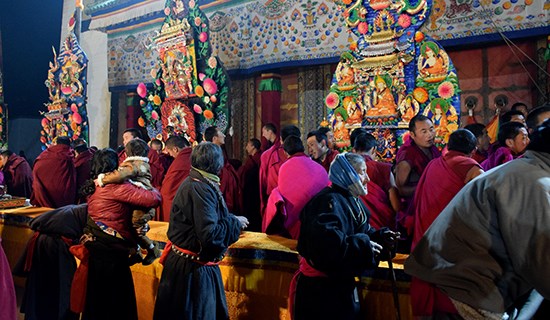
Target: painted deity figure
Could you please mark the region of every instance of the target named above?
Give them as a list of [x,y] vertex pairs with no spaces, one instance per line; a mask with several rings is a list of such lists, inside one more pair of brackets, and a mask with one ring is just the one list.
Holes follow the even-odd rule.
[[424,60],[421,65],[420,72],[425,75],[439,75],[443,74],[447,72],[447,69],[444,58],[440,55],[440,49],[435,43],[431,42],[425,42],[421,48],[421,54]]
[[399,107],[400,115],[401,113],[401,118],[404,123],[409,123],[411,119],[415,116],[417,111],[419,107],[417,102],[416,101],[412,96],[408,95],[402,102]]
[[346,99],[343,101],[347,102],[346,106],[345,106],[348,113],[348,118],[346,122],[352,125],[357,124],[361,125],[363,115],[361,109],[357,103],[357,102],[350,98],[351,99]]
[[335,113],[335,124],[333,128],[335,143],[335,145],[339,148],[345,147],[349,145],[350,135],[349,136],[349,131],[345,126],[345,120],[343,115],[339,112],[340,113]]
[[376,75],[375,78],[375,87],[376,89],[373,96],[373,105],[367,112],[367,116],[378,116],[393,115],[397,113],[397,105],[391,90],[391,85],[388,85],[388,82],[385,77]]
[[79,79],[80,73],[84,66],[81,67],[77,61],[78,58],[75,56],[69,56],[63,66],[61,68],[61,72],[59,76],[61,92],[66,95],[75,96],[81,95],[83,88],[82,84]]

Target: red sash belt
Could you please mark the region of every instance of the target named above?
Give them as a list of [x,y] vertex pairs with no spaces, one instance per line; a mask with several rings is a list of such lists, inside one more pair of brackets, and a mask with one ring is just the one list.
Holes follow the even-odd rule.
[[295,318],[294,317],[294,306],[298,276],[302,274],[308,277],[327,277],[326,274],[314,268],[302,257],[300,257],[299,265],[299,269],[295,273],[291,281],[289,289],[289,297],[288,303],[289,311],[291,319]]
[[88,269],[89,251],[83,244],[79,244],[69,248],[70,252],[81,261],[74,275],[71,287],[70,308],[72,312],[78,313],[82,313],[84,310],[86,298],[87,286]]
[[[24,270],[26,272],[30,272],[32,267],[33,257],[37,239],[40,234],[40,232],[39,231],[35,231],[33,235],[27,244],[27,250],[25,259]],[[72,246],[73,245],[72,240],[66,237],[62,236],[61,235],[61,240],[66,243],[68,247]]]
[[169,239],[166,244],[162,254],[160,258],[159,263],[164,264],[169,251],[171,251],[177,255],[185,258],[202,265],[209,266],[218,265],[224,257],[222,256],[219,258],[214,259],[214,261],[203,261],[198,254],[193,252],[186,249],[181,248],[172,243]]

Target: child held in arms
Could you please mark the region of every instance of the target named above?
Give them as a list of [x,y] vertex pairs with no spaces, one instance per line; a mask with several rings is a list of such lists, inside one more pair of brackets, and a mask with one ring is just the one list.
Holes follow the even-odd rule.
[[[97,180],[97,184],[102,188],[105,184],[114,183],[120,183],[128,181],[135,185],[148,190],[152,190],[151,175],[148,155],[149,149],[146,142],[140,139],[132,139],[125,145],[125,151],[128,157],[119,166],[118,170],[104,174],[100,174]],[[147,254],[144,258],[139,251],[131,260],[137,262],[141,261],[143,265],[148,265],[161,255],[156,243],[146,236],[149,226],[147,222],[153,218],[155,214],[155,208],[136,208],[132,214],[132,226],[137,234],[139,246],[147,250]]]

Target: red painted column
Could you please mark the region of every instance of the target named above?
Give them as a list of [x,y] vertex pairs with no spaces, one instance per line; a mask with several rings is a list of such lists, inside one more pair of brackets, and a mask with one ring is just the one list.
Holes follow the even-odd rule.
[[270,73],[268,74],[261,74],[262,79],[259,86],[259,90],[261,93],[261,105],[262,109],[261,114],[261,118],[262,126],[268,123],[273,123],[280,130],[280,112],[281,98],[282,86],[280,77],[278,74]]

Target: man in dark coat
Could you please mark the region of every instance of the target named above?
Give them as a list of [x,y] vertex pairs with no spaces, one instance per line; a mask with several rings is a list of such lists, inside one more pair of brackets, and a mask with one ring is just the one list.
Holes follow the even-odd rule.
[[7,193],[13,196],[20,197],[30,198],[32,191],[32,170],[28,162],[22,157],[13,153],[11,150],[6,150],[0,153],[0,165],[2,169],[4,177],[4,183],[7,187]]
[[167,235],[169,240],[160,261],[164,266],[159,284],[153,319],[229,319],[224,288],[218,263],[223,258],[228,246],[238,240],[241,229],[249,225],[245,217],[236,217],[229,212],[219,189],[219,179],[217,175],[223,166],[223,159],[221,147],[206,141],[194,148],[191,156],[192,168],[188,176],[179,188],[173,202]]
[[57,208],[74,203],[76,198],[76,172],[74,164],[74,157],[70,145],[70,141],[68,137],[57,137],[53,145],[50,146],[39,155],[35,161],[33,171],[33,192],[30,200],[33,205],[53,208]]

